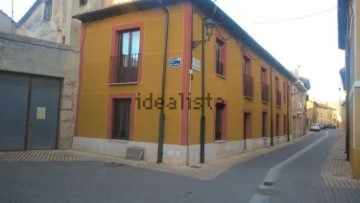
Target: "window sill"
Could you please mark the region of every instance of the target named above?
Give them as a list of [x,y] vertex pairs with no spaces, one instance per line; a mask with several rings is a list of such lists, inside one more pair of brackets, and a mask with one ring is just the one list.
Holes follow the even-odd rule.
[[276,105],[277,108],[281,108],[281,105]]
[[127,140],[124,140],[114,139],[110,139],[107,141],[115,143],[120,143],[127,144],[131,141]]
[[263,99],[262,103],[268,105],[270,103],[268,101],[264,101]]
[[224,144],[228,142],[225,140],[217,140],[213,143],[218,144]]
[[140,83],[138,82],[129,82],[125,83],[109,83],[109,86],[113,86],[124,85],[136,85]]
[[222,79],[226,79],[226,76],[224,75],[216,74],[216,76]]
[[249,96],[244,96],[245,99],[250,100],[252,101],[253,99],[253,97]]

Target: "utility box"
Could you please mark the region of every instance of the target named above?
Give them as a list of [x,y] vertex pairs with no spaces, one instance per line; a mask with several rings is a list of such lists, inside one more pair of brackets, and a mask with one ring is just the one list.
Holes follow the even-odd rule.
[[144,148],[136,147],[130,147],[126,149],[126,159],[130,160],[134,160],[139,161],[144,160],[144,156],[145,150]]

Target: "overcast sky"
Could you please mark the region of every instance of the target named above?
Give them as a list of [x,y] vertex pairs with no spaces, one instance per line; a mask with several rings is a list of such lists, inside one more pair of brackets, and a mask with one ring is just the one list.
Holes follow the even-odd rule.
[[[337,12],[336,8],[337,4],[337,0],[235,0],[216,0],[217,5],[227,13],[257,41],[285,66],[288,70],[293,71],[299,64],[301,67],[300,74],[310,79],[312,87],[310,93],[311,99],[339,101],[339,92],[338,90],[341,86],[341,81],[339,75],[339,71],[344,65],[344,53],[337,48]],[[32,4],[35,0],[14,0],[14,16],[15,20],[19,20]],[[0,9],[4,11],[11,17],[11,0],[0,0]]]

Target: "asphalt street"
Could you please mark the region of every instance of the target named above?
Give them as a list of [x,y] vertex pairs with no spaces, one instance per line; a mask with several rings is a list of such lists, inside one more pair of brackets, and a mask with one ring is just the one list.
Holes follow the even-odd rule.
[[[324,130],[305,138],[299,142],[238,164],[232,167],[211,181],[206,181],[155,171],[132,167],[127,165],[108,164],[100,162],[0,162],[0,202],[141,202],[250,202],[256,195],[265,196],[265,201],[276,202],[341,202],[341,197],[337,197],[335,192],[325,185],[321,175],[321,169],[333,145],[339,138],[336,130]],[[265,178],[274,166],[279,175],[267,190],[262,190],[258,187],[263,184]],[[297,153],[320,139],[316,145],[294,158]],[[293,160],[287,161],[285,165],[280,164],[293,156]]]

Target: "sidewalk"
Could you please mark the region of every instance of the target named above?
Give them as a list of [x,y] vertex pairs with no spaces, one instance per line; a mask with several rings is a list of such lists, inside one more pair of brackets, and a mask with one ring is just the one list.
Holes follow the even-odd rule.
[[297,142],[309,135],[294,139],[290,142],[283,143],[270,147],[262,148],[252,151],[245,152],[240,154],[207,162],[208,163],[189,166],[175,166],[163,164],[158,164],[154,162],[138,161],[133,161],[118,157],[72,150],[37,150],[27,151],[5,152],[0,152],[0,162],[9,161],[42,161],[40,162],[49,161],[74,162],[89,161],[103,162],[111,165],[124,164],[136,167],[152,170],[160,171],[173,174],[190,177],[201,180],[212,180],[225,171],[234,165],[281,148]]
[[[360,186],[360,180],[352,178],[350,164],[346,161],[345,146],[345,136],[340,134],[339,133],[340,138],[334,145],[326,161],[325,162],[321,171],[321,175],[325,184],[327,188],[324,192],[326,197],[332,197],[335,199],[329,199],[336,202],[354,202],[354,200],[360,200],[360,192],[359,194]],[[328,194],[332,192],[332,195]]]

